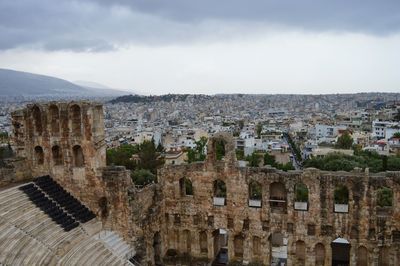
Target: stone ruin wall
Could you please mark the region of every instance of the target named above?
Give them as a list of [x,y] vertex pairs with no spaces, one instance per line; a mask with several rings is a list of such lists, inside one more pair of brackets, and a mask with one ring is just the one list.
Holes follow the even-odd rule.
[[[351,265],[356,265],[366,250],[369,265],[377,265],[378,261],[386,261],[390,265],[400,265],[400,194],[400,173],[390,172],[375,174],[364,172],[325,172],[314,169],[285,172],[266,167],[260,168],[238,167],[235,156],[233,139],[228,134],[219,133],[209,140],[207,161],[184,165],[168,165],[159,170],[158,184],[150,185],[140,190],[136,189],[127,171],[122,167],[105,167],[104,119],[101,105],[85,102],[33,104],[22,110],[13,113],[14,137],[14,148],[20,161],[15,172],[19,172],[19,181],[28,180],[33,176],[49,174],[94,211],[102,221],[103,228],[117,231],[129,242],[134,245],[141,256],[143,265],[154,265],[163,261],[166,265],[170,261],[192,258],[192,261],[210,261],[215,257],[214,236],[217,229],[225,229],[228,234],[228,259],[249,262],[257,261],[269,265],[271,258],[271,234],[280,233],[288,240],[288,265],[331,265],[331,242],[338,237],[348,239],[351,245],[350,254]],[[333,191],[340,183],[349,189],[349,213],[334,213]],[[294,187],[301,182],[307,186],[309,192],[308,211],[294,210]],[[376,206],[376,190],[383,186],[391,188],[394,193],[393,207],[384,209]],[[284,186],[286,207],[277,209],[270,206],[271,187],[272,183]],[[213,206],[213,182],[218,179],[226,183],[226,206]],[[262,208],[249,207],[249,183],[256,180],[262,187]],[[217,161],[214,150],[216,141],[224,141],[226,153],[223,161]],[[182,178],[190,179],[193,189],[193,196],[182,195],[181,182]],[[75,146],[80,146],[84,157],[83,165],[76,164]],[[54,146],[60,146],[62,160],[56,160],[52,151]],[[38,163],[36,146],[43,148],[43,162]],[[175,252],[173,257],[168,256],[171,250]]]
[[[338,237],[347,239],[350,243],[350,265],[363,265],[366,256],[370,265],[396,265],[400,265],[400,173],[391,172],[376,174],[365,172],[326,172],[313,169],[298,171],[283,172],[272,168],[263,168],[237,167],[234,157],[233,140],[224,134],[218,134],[209,142],[207,162],[188,165],[167,166],[160,170],[160,183],[163,193],[163,217],[160,231],[162,244],[161,255],[165,255],[168,250],[175,250],[178,256],[200,258],[211,260],[215,257],[213,233],[218,229],[225,229],[228,233],[228,252],[230,261],[259,262],[270,266],[271,254],[271,233],[281,233],[288,239],[288,265],[331,265],[332,254],[331,243]],[[334,190],[337,185],[345,185],[349,192],[349,213],[334,213]],[[295,186],[301,182],[306,185],[309,192],[308,211],[294,210]],[[271,184],[284,184],[287,205],[284,209],[270,207]],[[213,182],[218,179],[226,183],[226,206],[213,206]],[[262,186],[262,208],[249,207],[249,183],[256,181]],[[393,188],[393,207],[378,208],[376,191],[382,187]],[[214,141],[223,138],[226,143],[225,161],[216,161],[213,153]],[[182,193],[180,183],[181,178],[189,179],[193,187],[193,196]]]
[[50,175],[66,189],[91,209],[102,220],[103,228],[117,231],[129,242],[136,231],[132,231],[131,214],[128,191],[135,193],[134,186],[128,172],[122,167],[106,167],[106,152],[103,108],[101,104],[81,101],[79,102],[52,102],[41,104],[28,104],[26,108],[17,111],[12,114],[13,132],[13,148],[16,153],[18,165],[14,164],[11,170],[3,169],[11,178],[1,178],[4,187],[8,183],[30,181],[34,177],[45,175]]

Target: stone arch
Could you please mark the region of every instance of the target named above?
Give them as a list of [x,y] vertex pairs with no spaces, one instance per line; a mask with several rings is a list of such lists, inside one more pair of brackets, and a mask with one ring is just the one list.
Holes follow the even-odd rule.
[[201,231],[199,237],[200,252],[203,253],[207,254],[208,252],[208,240],[207,233],[205,231]]
[[287,200],[286,199],[287,197],[285,185],[281,182],[274,182],[270,184],[270,192],[269,190],[270,196],[270,200],[269,198],[271,209],[276,210],[286,211]]
[[346,185],[338,185],[335,187],[334,194],[334,212],[343,213],[348,213],[349,209],[348,205],[349,201],[349,191]]
[[335,187],[334,194],[334,203],[337,204],[348,204],[349,200],[349,192],[348,188],[344,185],[338,185]]
[[76,167],[83,167],[84,165],[84,158],[83,151],[80,145],[75,145],[73,148],[73,166]]
[[300,182],[295,185],[295,201],[298,202],[308,202],[309,195],[309,191],[307,186],[304,183]]
[[357,266],[368,266],[368,251],[366,247],[364,246],[360,246],[357,251]]
[[35,160],[36,165],[43,165],[44,163],[44,152],[42,147],[41,146],[37,146],[34,148]]
[[227,193],[226,190],[226,186],[225,182],[219,179],[218,179],[213,182],[213,189],[214,205],[226,205],[226,197]]
[[378,265],[381,266],[390,266],[390,260],[391,256],[389,247],[385,246],[383,247],[381,247],[379,251],[379,260]]
[[58,135],[60,131],[60,118],[59,109],[56,104],[52,104],[49,108],[50,124],[50,129],[52,134],[54,135]]
[[215,157],[217,161],[224,160],[226,154],[226,150],[225,145],[226,147],[226,143],[223,139],[219,139],[214,142]]
[[376,193],[377,193],[377,198],[376,196],[377,202],[377,206],[382,207],[392,207],[393,203],[393,190],[387,187],[382,187],[378,189]]
[[251,181],[249,185],[249,198],[253,200],[262,200],[262,187],[260,183],[256,181]]
[[72,135],[79,136],[83,133],[81,131],[82,123],[82,115],[80,106],[76,104],[73,104],[69,109],[70,114],[71,126]]
[[260,183],[256,181],[252,180],[249,184],[249,206],[252,207],[258,207],[258,208],[262,207],[262,187]]
[[40,108],[36,105],[34,105],[31,110],[32,113],[33,125],[34,132],[40,136],[40,134],[41,136],[43,131],[42,122],[42,114]]
[[325,248],[323,244],[321,243],[317,243],[315,246],[314,252],[315,254],[315,265],[318,266],[324,266],[325,264]]
[[182,244],[183,252],[189,254],[191,253],[191,232],[189,230],[185,229],[182,233]]
[[231,134],[224,132],[218,132],[208,141],[207,150],[207,161],[212,162],[218,161],[223,159],[224,162],[232,163],[236,161],[235,143]]
[[180,194],[182,197],[187,196],[193,196],[193,188],[191,180],[187,178],[184,177],[179,180],[180,192]]
[[54,165],[62,165],[63,163],[63,159],[62,152],[60,146],[56,145],[55,144],[52,148],[52,157]]
[[347,239],[341,238],[340,237],[331,242],[332,258],[332,264],[333,266],[338,265],[349,265],[350,263],[350,250],[351,246],[349,241]]
[[295,245],[296,257],[296,261],[297,261],[296,265],[305,265],[306,253],[306,246],[304,241],[300,240],[298,240]]
[[234,238],[234,256],[238,258],[242,258],[244,253],[244,237],[240,234],[241,235],[236,235]]
[[272,265],[279,265],[284,262],[284,265],[287,265],[287,253],[288,249],[287,244],[288,243],[287,238],[283,233],[279,232],[275,232],[270,235],[269,241],[270,239],[270,252],[271,256],[270,257],[270,261]]
[[261,238],[257,236],[253,236],[253,246],[252,244],[253,255],[256,256],[256,257],[261,255]]

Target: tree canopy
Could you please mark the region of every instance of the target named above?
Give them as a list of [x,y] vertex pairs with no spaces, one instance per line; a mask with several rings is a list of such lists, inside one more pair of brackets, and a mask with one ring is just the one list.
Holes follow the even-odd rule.
[[336,146],[337,148],[344,149],[349,149],[351,148],[353,144],[353,140],[351,136],[348,132],[346,132],[340,136],[337,141]]
[[362,151],[357,155],[346,155],[339,153],[333,153],[329,154],[322,158],[312,158],[305,161],[304,164],[305,167],[312,167],[317,168],[322,170],[333,171],[351,171],[356,167],[364,169],[368,167],[371,172],[378,172],[387,170],[394,171],[400,171],[400,157],[398,156],[381,156],[376,152],[366,151]]
[[196,147],[187,151],[187,162],[190,163],[197,161],[204,161],[206,157],[205,150],[205,149],[207,142],[207,138],[203,136],[199,140],[195,142]]

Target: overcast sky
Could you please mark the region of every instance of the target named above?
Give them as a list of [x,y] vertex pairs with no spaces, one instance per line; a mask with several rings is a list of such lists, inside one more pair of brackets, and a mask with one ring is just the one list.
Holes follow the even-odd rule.
[[82,80],[101,83],[109,87],[135,91],[145,94],[186,93],[329,93],[373,91],[400,92],[400,1],[353,0],[200,0],[84,0],[80,1],[58,0],[0,0],[0,67],[60,77],[71,81]]

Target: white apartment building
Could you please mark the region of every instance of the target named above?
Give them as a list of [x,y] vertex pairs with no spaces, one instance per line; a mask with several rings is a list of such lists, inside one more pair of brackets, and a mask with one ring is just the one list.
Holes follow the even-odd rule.
[[392,137],[394,133],[400,131],[399,126],[400,128],[400,123],[393,122],[387,121],[380,121],[376,120],[372,122],[372,137],[375,137],[379,139],[388,139]]

